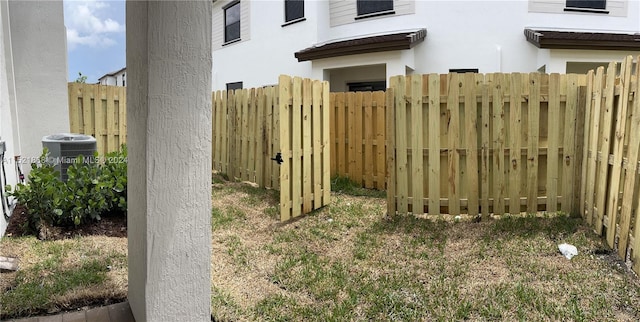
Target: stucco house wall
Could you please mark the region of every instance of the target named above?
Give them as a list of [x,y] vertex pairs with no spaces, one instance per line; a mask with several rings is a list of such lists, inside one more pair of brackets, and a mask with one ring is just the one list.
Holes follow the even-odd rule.
[[[0,0],[0,139],[6,143],[6,151],[3,159],[8,184],[15,185],[17,177],[14,156],[21,156],[23,163],[20,164],[26,176],[30,169],[29,162],[42,153],[42,136],[69,131],[68,111],[66,33],[64,25],[63,6],[62,1],[12,1]],[[4,234],[6,223],[4,216],[0,216],[0,237]]]
[[[332,69],[385,63],[388,77],[409,72],[422,73],[447,73],[450,69],[477,68],[480,73],[501,72],[534,72],[542,68],[547,72],[565,73],[568,61],[607,62],[620,59],[626,55],[639,55],[640,51],[540,49],[528,42],[524,35],[524,29],[635,33],[640,32],[640,0],[607,0],[607,13],[579,12],[564,11],[564,0],[444,1],[394,0],[394,14],[357,19],[356,0],[305,1],[304,20],[284,27],[284,0],[261,1],[240,0],[241,8],[249,13],[241,16],[242,34],[241,41],[223,45],[224,9],[231,1],[214,1],[213,90],[225,89],[226,83],[242,81],[245,88],[276,83],[277,75],[282,73],[329,80]],[[411,49],[352,55],[298,62],[294,56],[295,52],[326,42],[421,28],[427,29],[426,39]]]

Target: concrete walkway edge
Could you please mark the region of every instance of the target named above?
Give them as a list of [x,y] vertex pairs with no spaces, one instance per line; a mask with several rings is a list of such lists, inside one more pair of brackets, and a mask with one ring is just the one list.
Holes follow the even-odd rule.
[[56,315],[45,316],[25,318],[10,320],[5,320],[8,322],[135,322],[128,302],[124,302],[120,303],[114,304],[108,306],[98,307],[86,310],[61,313]]

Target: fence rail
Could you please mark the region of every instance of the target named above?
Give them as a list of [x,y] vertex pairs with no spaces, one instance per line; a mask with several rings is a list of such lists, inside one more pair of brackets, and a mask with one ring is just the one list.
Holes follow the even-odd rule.
[[73,133],[80,133],[90,135],[96,137],[98,152],[102,155],[119,149],[122,144],[126,143],[126,92],[124,87],[108,86],[94,84],[68,83],[69,110],[70,130]]

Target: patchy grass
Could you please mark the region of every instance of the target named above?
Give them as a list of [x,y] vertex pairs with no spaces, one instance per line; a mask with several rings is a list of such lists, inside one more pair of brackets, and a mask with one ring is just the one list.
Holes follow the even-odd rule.
[[1,319],[22,316],[51,313],[86,306],[120,301],[126,299],[127,289],[127,238],[118,238],[97,236],[51,241],[39,241],[35,237],[3,238],[0,242],[3,256],[18,257],[20,268],[17,272],[0,274],[0,288],[2,292],[0,299]]
[[370,189],[362,188],[361,185],[355,183],[346,177],[337,176],[331,179],[331,191],[341,194],[346,194],[354,196],[374,197],[379,198],[385,198],[387,192]]
[[[640,321],[640,284],[637,277],[628,270],[579,219],[561,215],[504,216],[475,223],[470,220],[454,221],[444,217],[386,216],[385,201],[379,193],[364,191],[354,193],[353,185],[345,185],[333,192],[331,204],[302,218],[285,223],[278,222],[278,196],[276,191],[264,190],[242,183],[221,180],[213,185],[211,307],[215,320],[234,321],[441,320],[515,320]],[[2,319],[47,313],[126,298],[127,289],[126,238],[89,237],[45,242],[29,237],[0,239],[2,256],[20,257],[21,271],[0,274]],[[576,245],[580,254],[569,261],[559,254],[557,245],[564,242]]]
[[[214,192],[214,205],[220,209],[232,203],[247,216],[214,231],[214,244],[212,313],[216,319],[240,321],[265,320],[287,321],[318,320],[560,320],[592,321],[599,320],[640,321],[640,282],[613,254],[602,254],[603,244],[579,219],[563,215],[511,216],[474,223],[470,221],[455,222],[441,217],[424,219],[411,216],[386,217],[385,200],[375,193],[363,192],[353,197],[353,185],[334,179],[332,204],[298,220],[282,224],[270,213],[276,211],[277,199],[264,198],[239,183],[227,184]],[[558,253],[557,245],[564,242],[576,245],[581,253],[570,262]],[[233,200],[258,201],[237,203]]]

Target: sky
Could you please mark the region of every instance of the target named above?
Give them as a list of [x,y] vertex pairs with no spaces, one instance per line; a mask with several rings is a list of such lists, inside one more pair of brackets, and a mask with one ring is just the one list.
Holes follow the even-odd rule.
[[64,0],[64,18],[67,32],[68,68],[69,81],[76,81],[79,72],[87,77],[87,83],[96,83],[99,77],[122,68],[126,66],[125,35],[125,0]]

